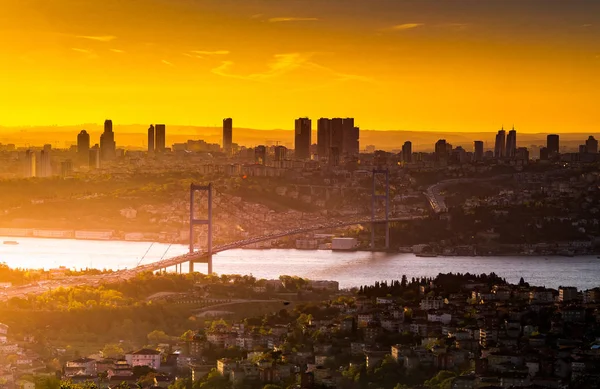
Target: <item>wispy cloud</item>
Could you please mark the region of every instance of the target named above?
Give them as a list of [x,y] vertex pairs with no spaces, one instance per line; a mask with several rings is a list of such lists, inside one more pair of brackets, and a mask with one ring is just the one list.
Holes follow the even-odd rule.
[[71,48],[71,50],[72,50],[79,53],[84,54],[89,58],[97,58],[98,56],[93,50],[78,48]]
[[392,27],[389,29],[398,31],[405,30],[413,29],[424,25],[420,23],[404,23],[406,24],[401,24],[392,26]]
[[125,53],[125,51],[120,49],[116,49],[112,48],[114,49],[110,49],[110,51],[117,53]]
[[319,19],[318,18],[310,17],[274,17],[267,20],[272,23],[287,22],[308,21],[319,21]]
[[315,63],[312,59],[316,53],[289,53],[285,54],[278,54],[274,56],[272,61],[267,65],[268,69],[263,72],[243,75],[231,72],[234,65],[234,61],[224,61],[217,67],[212,69],[212,73],[225,77],[256,81],[268,81],[299,69],[303,70],[316,71],[323,73],[327,73],[333,81],[344,81],[351,80],[367,82],[372,80],[366,77],[338,72],[325,66]]
[[221,65],[212,69],[212,73],[225,77],[259,81],[264,80],[282,75],[298,68],[310,58],[310,54],[294,53],[287,54],[278,54],[274,56],[274,60],[268,64],[268,68],[265,72],[242,75],[229,72],[235,63],[232,61],[223,61]]
[[172,63],[168,61],[163,59],[161,62],[166,65],[169,66],[173,67],[176,66]]
[[255,14],[250,17],[252,19],[258,19],[262,17],[264,15],[262,14]]
[[76,36],[76,38],[84,39],[102,42],[108,42],[112,41],[117,38],[114,36]]

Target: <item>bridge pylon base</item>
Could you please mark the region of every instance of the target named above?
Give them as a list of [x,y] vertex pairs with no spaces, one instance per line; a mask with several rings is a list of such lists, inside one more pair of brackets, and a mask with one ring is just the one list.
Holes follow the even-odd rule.
[[202,259],[204,260],[200,261],[192,261],[194,260],[189,261],[189,272],[190,274],[194,272],[194,264],[197,263],[206,263],[208,268],[207,270],[207,274],[210,275],[213,273],[212,255],[209,255],[206,257]]

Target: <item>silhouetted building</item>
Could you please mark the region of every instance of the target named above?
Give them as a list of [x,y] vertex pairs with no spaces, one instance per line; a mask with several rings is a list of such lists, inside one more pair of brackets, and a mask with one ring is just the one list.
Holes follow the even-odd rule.
[[551,134],[547,136],[547,146],[546,146],[548,153],[549,158],[559,155],[559,135],[555,134]]
[[317,154],[319,159],[329,158],[329,154],[331,145],[331,123],[330,119],[324,118],[320,118],[317,123]]
[[343,155],[344,147],[344,134],[343,119],[339,118],[334,118],[330,120],[330,131],[331,135],[330,140],[330,154],[335,153],[337,157],[338,163],[341,155]]
[[150,126],[147,133],[148,145],[148,153],[151,154],[155,152],[155,129],[154,125],[150,125]]
[[116,143],[114,139],[113,125],[111,120],[106,120],[104,124],[104,131],[100,138],[100,148],[101,158],[103,161],[107,161],[114,160],[116,156]]
[[342,120],[343,131],[342,140],[342,148],[344,156],[353,157],[358,156],[359,152],[359,128],[354,126],[354,118],[346,118]]
[[36,157],[35,152],[31,150],[27,150],[25,153],[22,167],[23,171],[23,176],[26,178],[36,177]]
[[41,177],[51,177],[52,175],[51,160],[51,153],[49,149],[46,148],[40,152],[39,171],[37,172],[39,172],[38,176]]
[[539,159],[542,160],[548,160],[549,158],[549,153],[548,148],[544,147],[541,147],[539,153],[540,151],[540,155]]
[[166,126],[163,124],[156,124],[155,129],[155,152],[158,153],[164,153],[166,149]]
[[265,165],[266,161],[266,157],[267,153],[266,148],[264,145],[260,145],[254,148],[254,159],[256,164],[258,164]]
[[484,155],[484,142],[482,141],[474,141],[474,160],[475,162],[479,162],[483,161]]
[[72,176],[73,172],[73,165],[71,160],[67,160],[62,162],[61,163],[61,173],[62,177],[67,177]]
[[275,161],[280,162],[285,160],[287,155],[287,148],[283,146],[276,146],[274,150]]
[[527,148],[525,147],[518,147],[515,153],[515,158],[518,160],[528,161],[529,159],[529,152]]
[[90,135],[85,131],[87,130],[82,130],[77,137],[77,151],[79,163],[82,164],[86,164],[89,156],[90,142]]
[[436,161],[445,161],[447,160],[448,152],[447,144],[445,139],[441,139],[436,142],[435,147],[435,157]]
[[409,141],[407,141],[403,144],[402,149],[402,161],[405,163],[411,163],[412,161],[412,143]]
[[311,120],[307,118],[300,118],[295,121],[295,155],[296,159],[310,159],[311,134]]
[[516,138],[517,134],[515,130],[514,131],[514,127],[508,134],[506,141],[506,155],[504,156],[511,158],[515,157],[517,147],[516,146]]
[[223,120],[223,151],[229,156],[232,152],[232,118],[227,118]]
[[506,133],[504,129],[500,129],[502,130],[499,130],[496,136],[495,143],[494,154],[495,158],[502,158],[506,156]]
[[89,153],[89,168],[92,169],[99,169],[101,165],[101,160],[100,155],[101,155],[99,146],[96,144],[94,147],[90,148]]
[[589,137],[586,141],[586,149],[587,153],[591,153],[595,154],[598,153],[598,142],[593,136],[589,136]]

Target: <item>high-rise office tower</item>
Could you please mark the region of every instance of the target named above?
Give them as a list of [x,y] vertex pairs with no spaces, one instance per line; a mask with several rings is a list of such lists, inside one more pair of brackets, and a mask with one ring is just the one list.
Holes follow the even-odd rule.
[[39,170],[37,171],[39,172],[38,176],[41,177],[51,177],[52,175],[51,160],[51,153],[49,149],[46,148],[40,152]]
[[156,124],[155,127],[155,151],[158,153],[164,153],[166,149],[166,126],[163,124]]
[[595,154],[598,153],[598,142],[593,136],[589,136],[589,137],[586,141],[586,152]]
[[154,153],[155,149],[155,127],[151,124],[147,132],[148,148],[148,153],[150,154]]
[[343,154],[349,157],[358,156],[359,152],[359,128],[354,126],[354,118],[346,118],[342,120],[343,134],[342,138],[343,150]]
[[509,131],[506,141],[506,155],[504,156],[511,158],[515,157],[517,147],[516,146],[516,130],[513,129]]
[[100,148],[98,144],[95,144],[89,151],[89,168],[92,169],[99,169],[101,166],[101,157]]
[[262,145],[260,145],[254,148],[254,159],[256,164],[266,165],[266,161],[267,151],[266,146]]
[[36,157],[35,152],[31,150],[27,150],[25,153],[24,158],[22,165],[23,172],[23,176],[27,178],[36,177]]
[[311,134],[312,129],[311,126],[311,120],[308,118],[300,118],[295,120],[295,155],[296,159],[310,159]]
[[529,152],[527,148],[525,147],[518,147],[515,153],[515,157],[517,160],[528,161],[529,159]]
[[230,155],[232,151],[232,118],[227,118],[223,120],[223,151],[228,155]]
[[90,135],[85,131],[87,130],[82,130],[77,137],[77,152],[79,163],[82,164],[86,164],[89,156],[90,142]]
[[447,144],[445,139],[441,139],[436,142],[435,147],[435,156],[437,161],[446,160],[447,160],[448,153],[448,149]]
[[412,161],[412,143],[409,141],[407,141],[403,144],[402,149],[402,159],[404,163],[411,163]]
[[317,154],[319,159],[324,159],[329,157],[330,150],[331,144],[331,121],[326,118],[320,118],[317,123]]
[[66,160],[61,162],[61,174],[63,177],[67,177],[72,176],[73,170],[73,165],[71,160]]
[[483,161],[484,153],[484,142],[482,141],[474,141],[474,161],[477,162]]
[[559,154],[559,135],[555,134],[549,134],[547,137],[547,144],[546,148],[547,148],[548,155],[550,158]]
[[113,124],[111,120],[106,120],[104,124],[104,131],[100,138],[100,149],[101,159],[104,161],[108,161],[112,160],[116,158],[116,143],[114,139]]
[[549,152],[547,147],[541,147],[539,151],[539,159],[545,161],[549,159]]
[[275,146],[274,153],[275,157],[275,161],[280,162],[285,160],[286,158],[287,152],[287,148],[284,146]]
[[506,133],[504,129],[500,129],[502,130],[499,130],[496,136],[495,143],[494,154],[495,158],[502,158],[506,156]]
[[343,119],[339,118],[334,118],[330,120],[330,154],[335,153],[339,163],[339,157],[343,154],[344,136]]

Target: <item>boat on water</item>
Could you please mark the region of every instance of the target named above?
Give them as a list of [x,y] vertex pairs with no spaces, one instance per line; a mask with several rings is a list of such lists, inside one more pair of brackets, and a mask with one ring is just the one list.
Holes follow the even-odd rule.
[[16,241],[4,241],[3,244],[8,245],[17,245],[20,244]]
[[415,255],[417,256],[415,257],[437,257],[437,254],[433,253],[420,253]]

